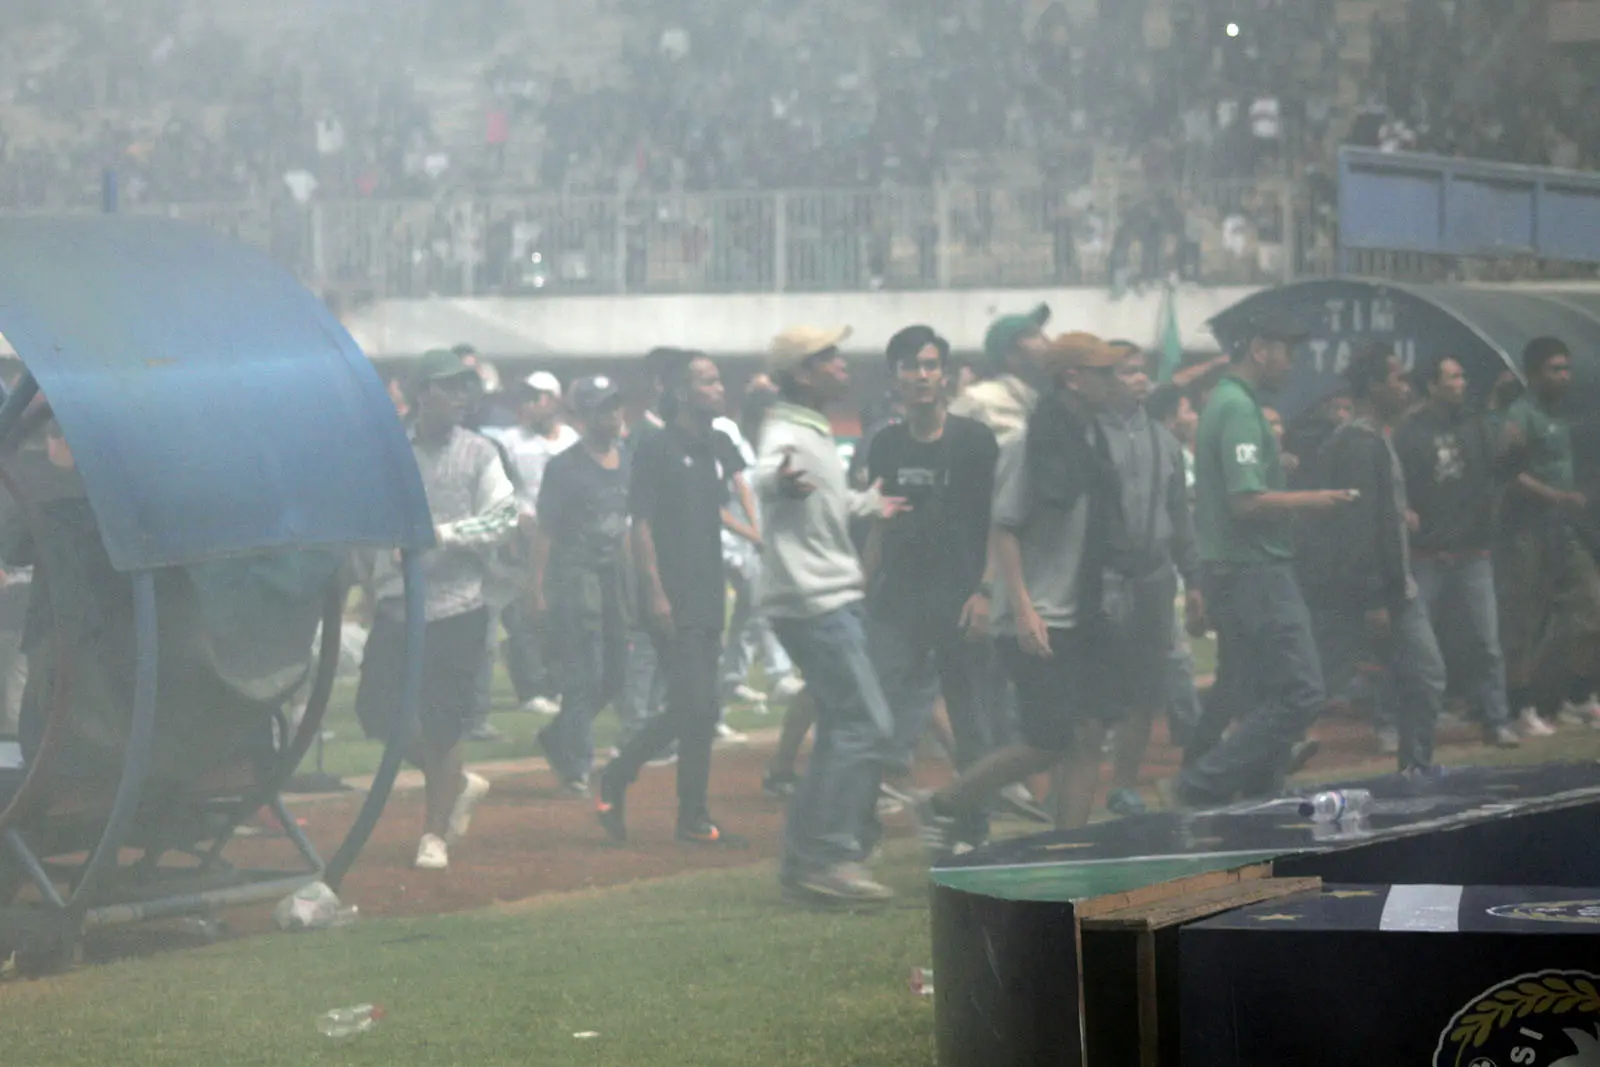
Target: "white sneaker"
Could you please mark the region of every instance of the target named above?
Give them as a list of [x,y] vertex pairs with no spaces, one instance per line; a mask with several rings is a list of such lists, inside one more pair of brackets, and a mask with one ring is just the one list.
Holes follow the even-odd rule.
[[449,867],[448,847],[444,839],[432,834],[425,834],[421,839],[413,866],[418,869],[435,870],[443,870]]
[[765,704],[768,698],[766,694],[746,684],[741,683],[733,688],[731,692],[732,702],[754,704]]
[[556,716],[560,710],[559,703],[546,697],[533,697],[521,705],[523,711],[546,716]]
[[718,740],[731,744],[746,744],[750,740],[748,735],[734,729],[725,722],[718,722],[716,731]]
[[1555,733],[1554,728],[1544,721],[1535,708],[1527,707],[1520,712],[1519,721],[1524,735],[1531,737],[1541,737],[1550,736]]
[[897,801],[903,806],[909,806],[916,802],[915,795],[899,788],[890,782],[880,782],[880,794],[885,797],[891,798]]
[[1558,714],[1558,718],[1580,725],[1595,727],[1600,727],[1600,708],[1591,697],[1580,702],[1564,701]]
[[474,809],[491,787],[487,779],[470,771],[465,773],[466,785],[454,804],[451,814],[448,835],[450,840],[458,839],[465,835],[469,829]]
[[772,696],[782,699],[792,699],[805,689],[805,681],[797,675],[789,675],[778,681],[772,692]]

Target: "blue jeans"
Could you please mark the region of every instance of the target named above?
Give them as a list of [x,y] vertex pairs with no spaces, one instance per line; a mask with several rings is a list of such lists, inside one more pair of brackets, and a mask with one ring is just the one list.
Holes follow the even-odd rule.
[[868,810],[875,800],[880,778],[883,747],[894,732],[888,704],[867,652],[864,605],[860,601],[809,619],[774,618],[772,624],[790,657],[803,674],[816,708],[815,738],[804,779],[788,805],[781,876],[786,884],[864,858],[869,848],[863,844]]
[[956,747],[957,770],[963,770],[989,752],[994,744],[985,674],[990,644],[968,642],[956,625],[911,625],[874,616],[867,621],[868,653],[893,718],[894,732],[885,747],[886,772],[908,773],[913,753],[932,720],[936,698],[943,693]]
[[1505,664],[1499,638],[1499,622],[1493,565],[1487,553],[1481,556],[1416,557],[1413,567],[1420,599],[1437,633],[1441,629],[1442,610],[1450,609],[1450,635],[1460,643],[1462,658],[1458,666],[1469,669],[1474,678],[1470,691],[1481,722],[1490,729],[1509,724],[1511,716],[1506,693]]
[[1230,735],[1187,765],[1177,780],[1181,799],[1194,804],[1224,804],[1237,797],[1266,794],[1277,789],[1292,748],[1323,710],[1325,699],[1322,675],[1308,612],[1290,563],[1210,566],[1205,577],[1208,612],[1218,635],[1218,664],[1215,682],[1196,741],[1203,747],[1231,721],[1239,723]]
[[502,649],[507,669],[519,704],[557,691],[549,675],[542,653],[546,640],[544,628],[538,625],[519,598],[506,608],[501,617],[505,633]]
[[665,706],[667,680],[665,672],[658,670],[658,655],[651,637],[644,629],[636,629],[629,633],[629,649],[623,687],[612,704],[619,724],[618,747],[623,746],[641,730],[646,721],[661,714]]
[[[908,774],[916,747],[932,721],[935,700],[943,692],[956,750],[954,754],[957,772],[965,771],[995,747],[994,709],[990,708],[987,659],[994,654],[991,641],[969,642],[954,622],[912,624],[871,615],[867,625],[869,655],[893,718],[894,734],[885,742],[882,774]],[[979,812],[972,816],[973,824],[966,827],[964,840],[983,841],[988,833],[987,813]],[[868,849],[879,836],[875,807],[868,810]]]
[[1320,605],[1315,614],[1318,642],[1329,687],[1344,688],[1344,682],[1364,661],[1377,667],[1372,679],[1379,723],[1394,725],[1399,737],[1398,758],[1399,770],[1431,766],[1437,719],[1442,708],[1446,678],[1443,660],[1425,608],[1418,598],[1390,611],[1390,633],[1387,641],[1375,644],[1367,630],[1366,609],[1360,605]]
[[1193,653],[1182,614],[1174,612],[1173,645],[1166,658],[1165,669],[1166,710],[1169,721],[1169,735],[1181,746],[1186,742],[1200,722],[1202,714],[1201,703],[1195,686]]
[[[503,646],[508,671],[519,703],[525,702],[551,688],[539,653],[538,634],[519,600],[504,608],[501,619],[507,635]],[[499,628],[491,614],[485,654],[476,674],[470,727],[482,726],[488,722],[491,710],[493,676],[496,657],[496,647]]]
[[789,676],[793,671],[792,663],[774,634],[766,617],[755,609],[754,580],[733,568],[729,568],[728,577],[735,594],[734,606],[726,635],[721,667],[723,692],[725,699],[735,687],[746,682],[751,668],[759,655],[764,663],[766,683],[771,686]]
[[622,610],[620,577],[578,572],[546,580],[550,619],[551,648],[558,660],[561,686],[561,711],[539,735],[556,775],[566,783],[586,778],[594,761],[593,720],[621,689],[627,657],[627,635]]

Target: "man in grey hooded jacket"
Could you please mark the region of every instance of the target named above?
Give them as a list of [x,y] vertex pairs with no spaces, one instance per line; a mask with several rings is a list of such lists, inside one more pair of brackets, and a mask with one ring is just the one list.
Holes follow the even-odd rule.
[[847,394],[849,378],[840,346],[850,330],[798,327],[777,335],[769,352],[769,369],[784,398],[770,410],[762,434],[753,484],[767,525],[757,600],[792,660],[801,669],[816,707],[816,738],[804,781],[789,804],[780,880],[788,897],[804,903],[887,901],[892,892],[872,879],[864,869],[863,821],[875,798],[883,739],[893,732],[890,711],[866,650],[863,570],[848,533],[850,517],[897,514],[906,502],[881,496],[876,485],[861,493],[850,489],[825,410]]

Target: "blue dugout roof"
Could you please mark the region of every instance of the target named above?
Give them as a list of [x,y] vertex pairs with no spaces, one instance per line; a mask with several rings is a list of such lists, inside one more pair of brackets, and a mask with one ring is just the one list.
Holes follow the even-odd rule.
[[288,273],[260,254],[190,225],[162,218],[103,216],[0,221],[0,329],[46,394],[73,452],[111,560],[120,571],[175,565],[268,549],[366,544],[423,547],[434,543],[428,506],[409,443],[379,377],[331,312]]

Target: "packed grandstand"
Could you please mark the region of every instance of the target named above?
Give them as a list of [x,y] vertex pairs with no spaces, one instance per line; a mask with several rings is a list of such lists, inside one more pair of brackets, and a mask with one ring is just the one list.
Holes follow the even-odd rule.
[[1267,281],[1333,267],[1336,152],[1345,144],[1584,169],[1600,161],[1593,44],[1573,43],[1600,4],[1510,0],[895,0],[865,6],[837,0],[600,0],[392,0],[380,16],[357,0],[195,3],[191,0],[13,0],[0,15],[0,209],[25,212],[99,210],[110,172],[121,208],[192,217],[264,246],[324,289],[352,296],[530,292],[897,288],[971,285]]

